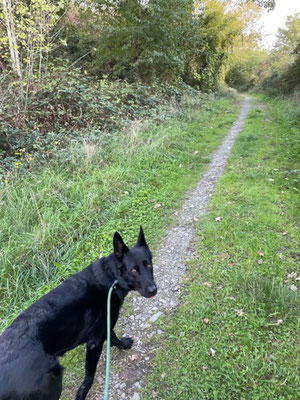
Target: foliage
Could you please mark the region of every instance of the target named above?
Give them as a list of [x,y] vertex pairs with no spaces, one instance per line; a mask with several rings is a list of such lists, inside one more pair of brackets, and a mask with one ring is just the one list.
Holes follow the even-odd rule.
[[300,40],[300,13],[296,13],[293,15],[288,16],[285,24],[285,28],[279,28],[277,34],[277,40],[274,47],[274,51],[280,53],[292,54],[296,48]]
[[186,74],[185,78],[188,83],[199,86],[201,89],[206,91],[215,90],[220,80],[221,73],[228,57],[228,52],[238,34],[242,33],[243,25],[239,8],[227,9],[227,2],[218,0],[207,0],[198,2],[196,7],[197,13],[197,23],[196,27],[197,33],[196,37],[189,50],[189,57],[186,66]]
[[228,68],[225,75],[225,82],[230,86],[235,88],[240,91],[247,91],[254,88],[258,83],[260,79],[262,65],[267,57],[267,52],[257,46],[256,40],[251,43],[251,37],[248,37],[250,42],[248,47],[244,45],[247,38],[244,38],[243,43],[239,43],[235,45],[232,56],[228,64]]
[[[171,82],[178,79],[184,69],[185,55],[185,41],[189,40],[189,32],[192,21],[192,10],[193,0],[174,0],[170,8],[168,0],[152,0],[148,2],[142,2],[137,0],[115,1],[100,0],[92,3],[97,11],[97,18],[93,18],[93,32],[88,32],[82,22],[90,16],[90,9],[85,7],[76,9],[80,20],[76,25],[83,33],[84,41],[97,48],[95,58],[89,67],[94,73],[107,75],[111,78],[126,79],[133,81],[153,82],[155,80]],[[72,51],[78,56],[82,53],[81,46],[82,41],[78,40],[77,43],[73,43]],[[74,30],[70,22],[68,28],[72,37]],[[67,34],[67,42],[69,42],[69,34]]]
[[265,8],[269,10],[273,10],[275,8],[276,4],[276,0],[246,0],[246,3],[252,2],[256,4],[260,7]]
[[[190,0],[176,0],[169,7],[169,0],[152,0],[148,2],[143,2],[135,0],[119,1],[107,1],[103,0],[92,3],[97,12],[91,15],[90,8],[85,6],[75,7],[69,14],[66,33],[67,50],[73,59],[82,57],[88,49],[96,48],[95,56],[91,56],[82,60],[85,69],[99,75],[107,74],[110,79],[126,79],[130,81],[155,82],[175,82],[182,79],[189,84],[197,86],[206,91],[214,90],[217,86],[224,64],[227,60],[228,52],[235,38],[250,21],[244,14],[249,5],[241,5],[237,8],[233,1],[217,0],[203,0],[195,2]],[[92,32],[84,22],[88,18],[91,22]]]
[[232,44],[231,51],[228,57],[228,61],[226,64],[224,78],[226,83],[240,91],[246,91],[253,88],[257,83],[260,77],[260,72],[262,63],[267,58],[267,53],[264,49],[260,47],[259,43],[261,36],[256,30],[256,23],[261,16],[261,9],[256,5],[248,1],[244,6],[242,16],[247,21],[246,25],[247,29],[243,29],[242,35],[237,36]]
[[299,95],[300,87],[300,13],[296,13],[292,16],[287,16],[286,27],[278,29],[277,41],[273,50],[263,66],[262,77],[260,84],[260,88],[272,95],[290,95],[294,93]]
[[130,84],[118,81],[110,82],[105,79],[98,80],[81,73],[81,71],[62,62],[59,67],[49,65],[48,70],[36,91],[28,97],[28,106],[26,112],[19,112],[17,104],[12,102],[11,97],[14,93],[4,92],[0,106],[0,148],[2,152],[0,156],[0,167],[6,169],[20,162],[28,166],[28,160],[15,155],[25,148],[26,153],[36,153],[45,160],[53,158],[58,150],[64,147],[73,140],[80,140],[88,135],[89,131],[98,132],[99,136],[114,132],[123,128],[129,121],[138,119],[159,118],[163,115],[163,110],[169,108],[172,102],[176,103],[180,101],[183,92],[187,90],[183,85],[175,87],[165,84],[149,86],[137,83]]
[[0,40],[0,45],[1,57],[4,61],[9,60],[12,66],[12,70],[17,76],[17,80],[11,82],[12,85],[17,85],[20,94],[17,98],[26,110],[29,93],[36,81],[40,80],[43,74],[47,72],[48,55],[55,45],[54,42],[56,35],[52,32],[60,17],[61,12],[65,6],[65,0],[51,2],[44,0],[19,1],[9,0],[3,0],[0,10],[0,18],[2,17],[5,23],[6,31],[6,35],[2,36]]
[[164,343],[160,346],[141,396],[144,400],[157,399],[173,400],[204,399],[224,400],[239,399],[296,399],[299,387],[298,364],[299,302],[299,269],[297,265],[299,254],[299,235],[296,222],[299,217],[298,201],[300,186],[298,163],[299,151],[297,119],[290,109],[297,109],[294,104],[282,101],[266,99],[257,103],[246,121],[245,128],[238,137],[224,175],[210,204],[210,211],[199,223],[196,259],[190,263],[189,274],[181,307],[172,317],[160,322],[158,327],[164,331]]

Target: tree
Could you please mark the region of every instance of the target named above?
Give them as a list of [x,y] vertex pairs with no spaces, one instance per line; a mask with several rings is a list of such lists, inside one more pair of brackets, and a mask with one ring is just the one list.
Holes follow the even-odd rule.
[[233,1],[219,0],[203,0],[196,3],[197,34],[191,48],[186,69],[186,78],[187,82],[198,86],[202,89],[207,91],[214,90],[217,86],[219,81],[231,47],[236,37],[241,34],[244,26],[244,22],[240,17],[240,11],[239,7],[235,7]]
[[16,73],[18,77],[20,82],[22,82],[22,72],[17,41],[16,34],[15,23],[12,0],[2,0],[3,10],[3,15],[6,29],[7,33],[7,37],[3,37],[1,41],[4,45],[8,40],[8,44],[11,58],[12,70]]
[[277,40],[273,49],[278,52],[288,54],[292,54],[296,47],[300,39],[300,14],[299,12],[292,15],[288,16],[286,21],[285,28],[279,28],[277,34]]
[[264,65],[263,78],[261,81],[261,87],[271,94],[290,94],[300,86],[300,54],[299,50],[300,46],[300,13],[295,14],[287,17],[285,28],[279,28],[277,35],[277,40],[273,49],[269,56],[267,61]]
[[157,80],[164,81],[170,81],[181,75],[185,64],[185,39],[192,20],[193,0],[173,0],[171,8],[169,0],[150,0],[146,2],[135,0],[124,0],[122,1],[99,1],[100,19],[103,23],[97,45],[97,55],[94,65],[99,73],[108,75],[114,78],[125,78],[129,80],[140,80],[144,82],[149,82]]
[[47,68],[48,54],[54,46],[55,33],[53,35],[53,29],[60,17],[60,13],[64,9],[66,1],[62,0],[51,1],[45,0],[2,0],[2,8],[0,11],[5,23],[6,35],[1,38],[0,45],[2,49],[2,54],[9,60],[12,70],[17,76],[17,81],[13,83],[17,85],[21,94],[21,99],[25,108],[27,107],[28,95],[31,87],[36,80],[40,80],[43,72]]
[[259,73],[262,63],[267,57],[267,52],[259,46],[259,42],[261,38],[260,33],[256,31],[256,23],[261,15],[261,9],[253,2],[248,2],[239,8],[240,18],[243,18],[244,24],[241,34],[236,36],[232,44],[231,50],[229,53],[225,71],[225,82],[236,89],[243,91],[253,88],[257,83],[259,79]]

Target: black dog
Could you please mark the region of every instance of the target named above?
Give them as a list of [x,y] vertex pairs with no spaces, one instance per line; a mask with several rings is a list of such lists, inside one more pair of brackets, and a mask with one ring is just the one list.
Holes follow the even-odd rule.
[[156,294],[157,288],[153,278],[152,256],[147,244],[141,227],[136,247],[129,249],[125,244],[117,231],[113,239],[114,253],[96,261],[80,272],[66,279],[63,283],[40,299],[23,312],[4,332],[0,338],[0,400],[58,400],[62,390],[62,369],[57,357],[81,344],[86,342],[86,354],[85,377],[83,382],[77,391],[76,400],[84,400],[93,382],[97,364],[107,335],[107,297],[109,289],[117,278],[118,283],[112,293],[111,302],[111,345],[123,349],[130,349],[134,340],[130,338],[118,339],[113,330],[118,318],[119,312],[125,297],[130,290],[136,290],[144,297],[151,297]]

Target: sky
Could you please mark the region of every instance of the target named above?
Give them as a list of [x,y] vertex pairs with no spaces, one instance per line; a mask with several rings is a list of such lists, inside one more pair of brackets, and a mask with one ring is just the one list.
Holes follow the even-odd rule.
[[268,12],[264,11],[261,21],[263,25],[262,31],[263,37],[262,45],[266,48],[271,49],[276,39],[276,34],[279,27],[281,28],[285,26],[286,19],[288,15],[292,15],[296,12],[300,12],[300,0],[276,0],[276,6],[274,10]]

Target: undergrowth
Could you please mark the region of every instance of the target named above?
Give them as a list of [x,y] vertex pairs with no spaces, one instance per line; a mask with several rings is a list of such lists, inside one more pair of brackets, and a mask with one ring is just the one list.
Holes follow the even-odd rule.
[[183,84],[175,86],[164,84],[150,86],[139,83],[129,83],[125,81],[110,81],[105,78],[100,79],[92,78],[82,73],[81,69],[71,68],[67,63],[59,67],[50,65],[47,73],[35,88],[30,93],[26,109],[20,107],[19,103],[15,101],[17,94],[10,88],[10,81],[6,82],[4,78],[0,78],[2,90],[0,94],[0,181],[5,178],[9,170],[29,168],[35,158],[46,163],[59,155],[74,142],[81,142],[87,137],[93,137],[95,141],[102,140],[103,135],[115,134],[130,121],[149,119],[153,121],[162,122],[175,111],[180,112],[179,104],[184,93],[191,93],[197,96],[197,91]]

